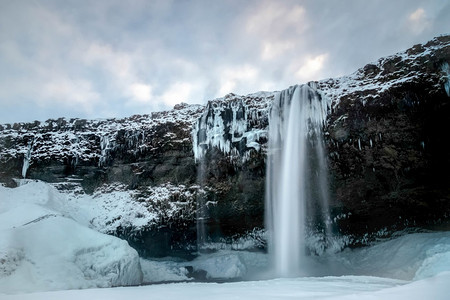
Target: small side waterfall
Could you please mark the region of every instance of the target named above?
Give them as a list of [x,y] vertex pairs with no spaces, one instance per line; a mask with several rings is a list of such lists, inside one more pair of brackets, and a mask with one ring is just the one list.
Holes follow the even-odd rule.
[[196,199],[196,221],[197,243],[197,253],[201,253],[204,249],[207,239],[207,235],[205,226],[205,222],[208,216],[207,211],[205,200],[204,188],[205,182],[205,174],[206,164],[204,155],[206,154],[205,145],[198,145],[204,141],[207,131],[207,114],[203,114],[197,121],[193,131],[192,130],[193,148],[194,156],[197,163],[197,181],[199,188]]
[[208,216],[207,209],[205,201],[205,195],[203,191],[204,187],[204,173],[205,165],[204,158],[200,158],[199,164],[197,168],[197,181],[199,184],[199,188],[196,199],[196,220],[197,242],[197,252],[200,253],[204,250],[204,247],[207,240],[207,235],[205,226],[205,222]]
[[272,263],[277,276],[284,277],[289,277],[307,274],[304,263],[306,255],[306,223],[320,224],[324,235],[330,235],[328,211],[328,196],[327,167],[322,136],[322,128],[327,114],[327,103],[317,92],[315,86],[309,85],[295,86],[281,92],[276,96],[271,111],[269,121],[269,141],[267,162],[266,201],[266,227],[269,233],[269,251]]
[[24,155],[24,157],[22,169],[22,176],[25,180],[27,172],[30,165],[31,155],[32,157],[32,151],[34,143],[34,139],[33,139],[28,142],[27,151]]

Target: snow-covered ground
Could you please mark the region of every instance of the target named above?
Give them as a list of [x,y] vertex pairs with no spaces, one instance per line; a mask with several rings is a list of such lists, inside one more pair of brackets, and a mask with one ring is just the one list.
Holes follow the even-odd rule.
[[[119,195],[114,191],[89,198],[85,195],[65,194],[45,183],[34,181],[23,181],[24,185],[13,189],[0,186],[0,299],[123,299],[131,297],[159,299],[286,299],[290,298],[303,299],[447,299],[450,294],[450,232],[417,233],[405,235],[367,247],[353,250],[348,249],[336,254],[329,253],[312,259],[304,264],[310,277],[282,279],[274,279],[268,269],[268,255],[261,252],[237,251],[233,247],[202,255],[191,261],[171,259],[149,260],[139,259],[135,250],[129,247],[125,241],[100,233],[100,223],[92,219],[109,213],[104,206],[126,209],[130,198],[126,195]],[[188,272],[202,272],[207,280],[246,280],[221,284],[192,282]],[[143,283],[167,282],[180,282],[136,287],[113,287]]]
[[68,300],[91,299],[101,300],[126,299],[194,299],[198,300],[205,299],[225,300],[232,299],[244,299],[248,300],[255,299],[259,300],[264,299],[339,299],[343,300],[350,299],[381,299],[386,300],[393,299],[424,300],[422,299],[447,300],[450,293],[450,273],[446,272],[427,279],[406,283],[398,280],[382,278],[361,276],[323,277],[266,280],[229,283],[220,284],[214,283],[180,283],[153,285],[149,286],[63,291],[14,295],[0,295],[0,299],[5,300],[59,300],[64,299]]

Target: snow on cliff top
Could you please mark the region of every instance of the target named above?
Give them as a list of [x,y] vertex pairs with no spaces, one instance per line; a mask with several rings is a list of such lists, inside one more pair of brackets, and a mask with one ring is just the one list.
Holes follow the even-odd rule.
[[31,152],[30,160],[42,157],[54,157],[58,158],[71,157],[82,160],[101,159],[111,147],[110,143],[114,142],[119,131],[135,133],[135,139],[140,135],[143,141],[146,132],[151,134],[159,126],[175,123],[189,135],[190,129],[202,110],[204,106],[196,105],[178,104],[173,110],[153,113],[149,115],[136,115],[121,119],[101,119],[93,120],[60,118],[56,120],[48,120],[44,122],[6,124],[0,126],[0,161],[6,161],[11,158],[22,157]]
[[[333,79],[325,79],[318,82],[319,88],[331,101],[334,108],[341,98],[353,94],[358,93],[364,102],[368,97],[376,98],[382,93],[393,87],[397,86],[406,82],[413,82],[427,75],[427,66],[437,51],[442,50],[448,55],[450,43],[450,35],[437,37],[425,44],[418,44],[404,51],[382,58],[375,62],[368,64],[349,75]],[[441,78],[432,83],[439,89],[445,80],[449,81],[448,74],[444,74],[446,70],[445,63],[448,67],[448,62],[441,62]]]
[[[247,128],[238,128],[241,135],[254,129],[265,130],[266,122],[260,122],[254,121],[263,116],[267,116],[274,97],[279,92],[258,92],[244,96],[232,94],[209,101],[207,106],[182,104],[176,105],[173,110],[162,112],[156,112],[149,115],[135,115],[128,118],[118,119],[87,120],[81,119],[66,119],[48,120],[44,122],[22,123],[0,125],[0,161],[6,161],[11,158],[24,157],[31,148],[41,148],[38,152],[32,154],[31,160],[41,156],[46,156],[59,158],[66,157],[74,157],[85,161],[95,159],[102,163],[118,132],[122,130],[137,133],[132,138],[143,138],[139,143],[143,143],[144,137],[140,133],[152,134],[152,128],[171,123],[175,123],[187,133],[192,130],[196,122],[208,107],[214,109],[217,113],[233,103],[241,102],[245,107],[247,115],[244,120],[248,123]],[[422,80],[431,80],[431,86],[435,86],[437,91],[443,86],[450,96],[450,78],[448,66],[448,61],[436,61],[435,55],[438,51],[444,58],[448,56],[450,41],[450,35],[438,37],[423,45],[417,45],[405,51],[380,59],[376,62],[369,64],[350,75],[338,78],[321,80],[316,82],[319,91],[328,101],[330,107],[336,107],[342,98],[349,96],[364,103],[376,98],[381,94],[391,88],[407,82],[414,82]],[[439,74],[428,74],[429,67],[437,63],[441,63]],[[261,148],[251,133],[251,141],[246,146],[257,150]],[[32,146],[30,141],[42,141]],[[257,136],[263,136],[261,132]]]

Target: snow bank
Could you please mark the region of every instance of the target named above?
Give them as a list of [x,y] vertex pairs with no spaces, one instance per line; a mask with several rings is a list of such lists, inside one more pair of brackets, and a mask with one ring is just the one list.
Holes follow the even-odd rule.
[[366,275],[395,278],[404,280],[421,279],[428,277],[434,276],[443,271],[450,271],[450,232],[436,232],[432,233],[415,233],[406,235],[390,240],[378,243],[372,246],[358,249],[347,249],[338,254],[328,256],[330,264],[337,264],[344,274],[362,275]]
[[427,251],[427,257],[422,263],[418,270],[416,272],[414,278],[416,280],[434,276],[435,275],[446,271],[450,272],[450,244],[446,244],[444,245],[440,244],[433,247]]
[[139,284],[142,280],[142,274],[138,255],[136,251],[130,247],[126,241],[100,233],[81,225],[54,209],[57,205],[51,190],[47,185],[37,182],[31,182],[14,189],[0,187],[0,292],[9,293],[88,288]]

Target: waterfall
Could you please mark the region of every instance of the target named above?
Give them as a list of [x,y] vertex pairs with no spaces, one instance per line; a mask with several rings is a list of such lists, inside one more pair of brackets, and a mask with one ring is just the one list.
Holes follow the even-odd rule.
[[207,240],[207,235],[205,226],[205,222],[208,217],[207,208],[205,202],[204,184],[205,178],[204,179],[205,169],[205,165],[204,158],[200,158],[199,164],[197,168],[197,181],[199,184],[199,189],[197,193],[196,200],[196,220],[197,242],[197,252],[200,253],[204,250],[205,244]]
[[327,104],[317,91],[314,85],[295,86],[281,92],[276,96],[269,116],[269,140],[267,162],[266,197],[266,225],[269,235],[268,245],[272,264],[277,276],[284,277],[296,276],[307,273],[304,261],[307,254],[306,241],[307,223],[319,224],[325,236],[330,234],[328,219],[328,190],[326,161],[322,133],[327,111]]
[[197,182],[199,185],[199,189],[197,193],[196,200],[196,222],[197,244],[197,252],[201,253],[204,249],[207,236],[205,225],[205,222],[207,218],[207,209],[205,203],[204,185],[205,181],[205,167],[206,169],[205,157],[206,151],[203,145],[204,144],[200,145],[201,142],[204,142],[202,138],[205,138],[207,130],[206,119],[207,121],[207,114],[203,114],[197,121],[195,125],[193,132],[192,130],[193,148],[194,156],[197,163]]
[[27,151],[24,155],[24,157],[22,169],[22,177],[25,178],[29,167],[31,158],[33,145],[34,143],[34,139],[32,139],[28,142]]

